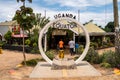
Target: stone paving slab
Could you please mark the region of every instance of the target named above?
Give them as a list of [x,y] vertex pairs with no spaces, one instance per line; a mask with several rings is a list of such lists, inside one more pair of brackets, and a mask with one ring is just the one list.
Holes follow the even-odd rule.
[[76,69],[68,69],[54,70],[51,69],[52,66],[50,65],[46,62],[39,62],[33,70],[29,77],[32,78],[57,78],[70,77],[74,77],[89,76],[101,76],[101,73],[97,71],[94,67],[87,62],[85,61],[83,61],[78,64]]

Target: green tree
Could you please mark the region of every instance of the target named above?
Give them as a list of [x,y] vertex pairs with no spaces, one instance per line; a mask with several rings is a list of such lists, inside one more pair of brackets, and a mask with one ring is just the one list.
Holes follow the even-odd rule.
[[33,8],[22,6],[21,5],[20,10],[17,10],[15,15],[14,19],[17,20],[18,23],[23,30],[24,27],[24,30],[28,30],[29,34],[30,32],[31,27],[32,28],[35,23],[35,16],[32,9]]
[[114,22],[109,22],[105,27],[105,29],[103,29],[107,32],[114,32]]
[[[19,1],[23,2],[23,6],[20,7],[20,10],[17,10],[15,15],[13,19],[17,20],[18,24],[19,24],[23,31],[23,52],[24,62],[26,66],[26,58],[24,50],[25,50],[24,47],[24,42],[25,44],[24,39],[24,30],[28,30],[30,34],[30,30],[33,26],[35,22],[35,14],[33,13],[33,9],[29,7],[25,7],[25,2],[26,0],[17,0],[18,3]],[[32,0],[28,0],[31,4]]]
[[45,15],[44,17],[40,16],[42,15],[37,13],[35,16],[35,28],[33,30],[33,34],[31,34],[30,41],[31,39],[31,43],[38,43],[39,32],[39,28],[42,28],[50,21],[49,18],[45,18]]
[[50,21],[48,17],[47,19],[46,16],[43,16],[42,18],[41,14],[36,14],[35,17],[35,26],[40,26],[40,28],[42,28]]
[[30,45],[33,45],[33,43],[38,43],[39,32],[38,34],[39,30],[40,29],[35,28],[33,31],[33,33],[30,38],[32,44]]
[[[50,21],[48,17],[47,19],[46,16],[44,16],[42,17],[41,13],[37,13],[35,16],[35,29],[33,30],[33,34],[32,34],[30,39],[32,43],[35,43],[33,42],[38,43],[39,31],[39,27],[41,29]],[[50,33],[48,31],[49,34],[47,34],[47,37],[51,36],[49,35]],[[49,42],[50,37],[48,40]]]
[[4,37],[8,44],[9,44],[12,37],[11,38],[12,32],[8,31],[4,36]]

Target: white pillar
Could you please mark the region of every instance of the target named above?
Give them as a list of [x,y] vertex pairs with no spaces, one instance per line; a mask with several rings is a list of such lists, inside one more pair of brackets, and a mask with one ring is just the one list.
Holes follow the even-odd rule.
[[[73,33],[73,40],[75,43],[75,33]],[[75,47],[74,50],[75,52]]]
[[47,34],[45,34],[44,39],[44,52],[46,52],[47,48]]

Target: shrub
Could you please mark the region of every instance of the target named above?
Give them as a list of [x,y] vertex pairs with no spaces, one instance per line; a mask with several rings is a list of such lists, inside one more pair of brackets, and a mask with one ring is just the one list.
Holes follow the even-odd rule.
[[38,32],[39,30],[38,29],[34,29],[33,32],[33,33],[30,38],[31,44],[33,47],[33,43],[38,43],[39,33]]
[[14,43],[14,44],[11,45],[13,46],[18,46],[18,43]]
[[118,53],[116,53],[110,50],[111,51],[104,52],[101,58],[102,58],[102,62],[108,63],[112,66],[110,67],[115,67],[120,68],[120,54]]
[[91,48],[89,49],[87,54],[85,58],[85,60],[87,60],[89,62],[96,64],[101,63],[99,55],[95,50],[93,47],[89,47]]
[[28,47],[29,46],[31,42],[28,38],[26,41],[25,39],[25,43]]
[[40,53],[36,42],[34,44],[33,42],[33,47],[31,51],[31,53]]
[[[41,57],[41,59],[37,58],[35,59],[33,59],[26,61],[27,66],[33,66],[37,65],[37,62],[43,60]],[[22,63],[24,65],[25,65],[23,60]]]
[[33,46],[34,48],[37,47],[37,43],[33,43]]
[[31,51],[31,53],[35,54],[36,53],[40,53],[38,48],[37,50],[33,48]]
[[102,67],[108,68],[111,68],[111,65],[108,63],[104,63],[106,62],[102,63],[99,65]]
[[47,50],[46,54],[49,59],[53,60],[54,56],[54,51],[52,50],[48,51]]
[[99,48],[102,44],[102,40],[100,40],[99,37],[97,40],[98,46]]
[[5,44],[5,42],[1,41],[0,42],[0,47],[3,47]]
[[115,58],[116,62],[115,63],[115,67],[120,69],[120,53],[118,52],[119,53],[115,53]]
[[102,54],[101,57],[103,63],[108,63],[112,66],[110,67],[115,67],[117,63],[116,62],[116,58],[117,60],[116,56],[115,52],[114,52],[110,50],[111,51],[107,51]]
[[90,47],[94,47],[95,49],[98,48],[98,44],[95,42],[90,42]]
[[12,32],[8,31],[4,36],[4,37],[8,44],[9,42],[10,44],[10,41],[12,37],[11,38]]
[[80,45],[78,51],[81,55],[84,50],[84,46],[82,45]]

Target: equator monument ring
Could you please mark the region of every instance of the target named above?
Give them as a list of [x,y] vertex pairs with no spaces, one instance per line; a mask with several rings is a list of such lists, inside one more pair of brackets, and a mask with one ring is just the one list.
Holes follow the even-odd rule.
[[[49,23],[45,25],[43,29],[39,32],[39,50],[41,54],[41,55],[51,66],[53,63],[53,61],[48,58],[45,53],[42,46],[42,38],[45,33],[46,35],[46,32],[50,26],[52,24],[56,22],[58,22],[62,20],[70,21],[75,23],[76,25],[77,23],[77,27],[82,29],[85,34],[86,41],[85,48],[83,52],[79,57],[78,59],[74,61],[76,65],[77,64],[80,63],[85,57],[88,51],[90,43],[89,34],[88,33],[84,27],[84,26],[74,19],[66,17],[61,17],[63,18],[59,18],[49,22]],[[68,29],[72,31],[72,28],[70,28]]]
[[[83,61],[83,60],[85,57],[88,51],[90,43],[89,36],[89,35],[84,26],[74,19],[76,18],[70,15],[68,18],[68,16],[64,17],[66,16],[60,16],[62,15],[58,14],[55,19],[56,20],[51,21],[46,25],[44,27],[39,33],[39,48],[41,55],[46,61],[47,62],[39,62],[34,69],[30,75],[30,78],[55,78],[72,77],[89,76],[101,76],[101,73],[100,73],[91,65],[86,61]],[[45,47],[47,40],[45,39],[46,37],[46,33],[50,27],[51,25],[51,28],[55,27],[60,29],[64,29],[63,28],[71,30],[73,33],[74,34],[78,34],[78,32],[76,32],[73,28],[73,27],[77,27],[83,30],[83,32],[85,36],[86,42],[84,50],[77,60],[74,61],[72,58],[72,60],[67,58],[67,59],[65,58],[61,60],[62,59],[56,59],[56,58],[52,60],[48,58],[46,54],[45,53],[46,48]],[[44,48],[42,45],[42,39],[44,36],[45,41],[44,44]],[[73,35],[73,38],[75,38],[75,35]],[[54,23],[55,25],[55,26],[53,25]]]

